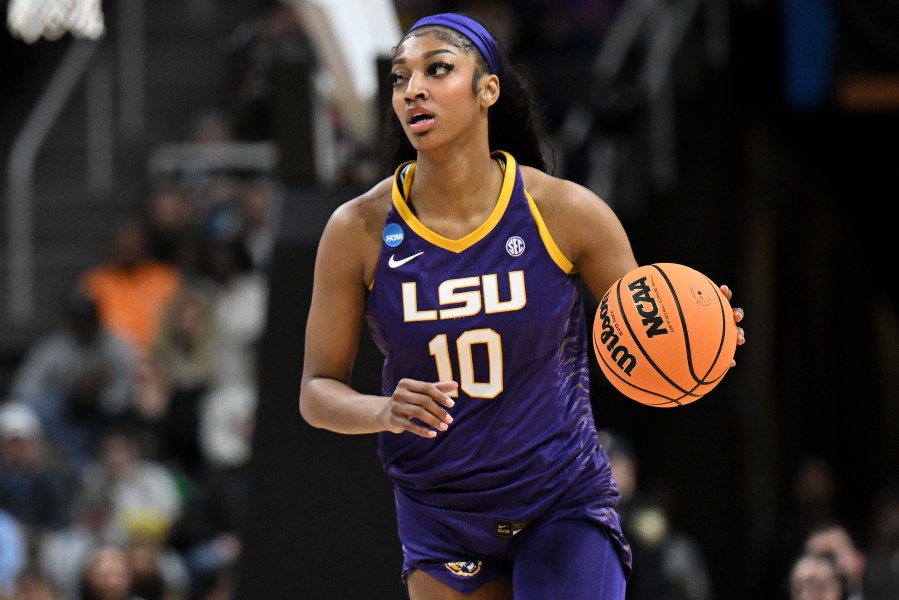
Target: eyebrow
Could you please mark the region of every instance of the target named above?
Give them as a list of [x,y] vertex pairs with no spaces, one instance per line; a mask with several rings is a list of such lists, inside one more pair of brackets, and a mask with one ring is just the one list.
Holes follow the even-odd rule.
[[[423,57],[427,59],[439,54],[447,53],[455,55],[455,53],[450,49],[443,48],[429,51],[424,53]],[[392,66],[398,64],[405,64],[406,60],[404,57],[397,57],[391,62]]]

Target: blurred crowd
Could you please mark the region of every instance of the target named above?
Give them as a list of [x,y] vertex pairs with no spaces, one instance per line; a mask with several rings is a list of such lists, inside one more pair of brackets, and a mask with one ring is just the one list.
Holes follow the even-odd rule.
[[[797,464],[791,478],[791,495],[778,519],[775,533],[764,550],[765,557],[758,572],[745,574],[750,580],[743,585],[745,596],[770,600],[893,600],[899,597],[899,489],[886,488],[874,502],[870,522],[842,513],[838,499],[838,484],[829,462],[818,456],[809,456]],[[639,452],[634,442],[620,432],[604,429],[597,435],[609,455],[612,472],[621,493],[619,508],[623,527],[633,549],[635,570],[628,584],[627,600],[711,600],[724,597],[715,586],[709,567],[708,549],[703,549],[695,532],[685,531],[677,521],[676,501],[662,476],[646,477],[640,470]],[[741,555],[741,548],[726,548],[719,551],[738,560]]]
[[[0,600],[227,600],[235,594],[258,393],[257,373],[258,351],[267,323],[270,262],[276,238],[284,182],[269,169],[222,165],[205,169],[189,162],[163,172],[149,171],[134,210],[114,222],[105,259],[82,269],[50,312],[64,315],[59,324],[31,342],[12,375],[8,393],[0,399]],[[187,116],[182,142],[196,146],[260,140],[263,118],[254,112],[253,85],[271,66],[272,54],[297,39],[278,30],[278,17],[246,20],[253,34],[241,39],[239,29],[228,52],[235,79],[232,96]]]
[[[280,192],[278,182],[265,174],[226,172],[179,174],[151,182],[141,209],[115,223],[107,259],[82,271],[61,300],[64,322],[31,344],[13,376],[9,394],[0,409],[0,598],[190,600],[227,598],[234,589],[257,395],[257,350],[267,323],[269,264],[275,238]],[[208,120],[191,134],[195,142],[228,135],[227,129],[213,134]]]

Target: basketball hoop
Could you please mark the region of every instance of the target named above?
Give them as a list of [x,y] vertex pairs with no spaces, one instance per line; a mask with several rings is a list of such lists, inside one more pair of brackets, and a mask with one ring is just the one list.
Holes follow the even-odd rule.
[[50,41],[58,40],[67,32],[78,38],[97,40],[105,33],[104,19],[101,7],[101,0],[11,0],[8,6],[7,23],[9,32],[31,45],[42,37]]

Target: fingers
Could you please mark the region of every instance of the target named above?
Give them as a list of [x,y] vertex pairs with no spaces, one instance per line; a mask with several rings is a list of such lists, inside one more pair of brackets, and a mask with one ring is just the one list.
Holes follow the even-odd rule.
[[448,394],[454,392],[457,388],[456,382],[445,382],[431,383],[407,379],[402,379],[387,404],[387,429],[394,433],[410,432],[423,437],[433,438],[441,431],[447,430],[453,418],[446,409],[454,406],[455,402]]
[[[438,382],[434,385],[441,391],[447,394],[454,393],[458,388],[458,383],[454,381],[446,381],[444,382]],[[453,406],[454,402],[451,398],[449,406]]]
[[[733,307],[733,313],[734,321],[738,324],[742,322],[745,316],[744,310],[739,307]],[[746,343],[744,328],[737,326],[737,344],[742,345]],[[720,289],[725,298],[730,302],[733,296],[732,290],[727,285],[721,285]],[[735,366],[736,364],[735,360],[731,360],[731,367]]]

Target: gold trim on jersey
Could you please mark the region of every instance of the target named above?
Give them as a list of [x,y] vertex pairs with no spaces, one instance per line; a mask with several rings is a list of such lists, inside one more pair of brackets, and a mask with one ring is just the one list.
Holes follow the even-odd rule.
[[540,236],[548,252],[555,263],[566,273],[570,275],[575,273],[576,269],[573,263],[567,258],[556,244],[543,219],[535,202],[529,193],[525,189],[525,195],[527,199],[532,216],[536,224]]
[[416,165],[415,161],[401,166],[397,170],[392,192],[393,204],[397,212],[414,232],[427,241],[439,247],[452,252],[459,253],[465,250],[484,238],[496,225],[500,220],[508,206],[515,181],[516,165],[514,158],[506,152],[498,151],[491,154],[501,163],[505,159],[505,165],[503,183],[496,205],[486,220],[472,232],[456,240],[447,238],[433,231],[423,224],[414,214],[408,205],[406,199],[409,195]]
[[[498,202],[486,221],[474,231],[458,240],[453,240],[444,237],[431,230],[418,220],[409,207],[406,200],[409,196],[413,179],[416,161],[409,161],[401,165],[396,169],[392,193],[393,204],[398,213],[412,230],[424,239],[439,247],[458,253],[484,238],[499,221],[506,209],[511,197],[517,166],[515,159],[508,152],[499,150],[492,153],[504,170],[504,178]],[[553,260],[563,272],[570,275],[576,273],[576,267],[564,254],[555,242],[535,202],[529,193],[525,188],[524,192],[533,218],[545,247]]]

